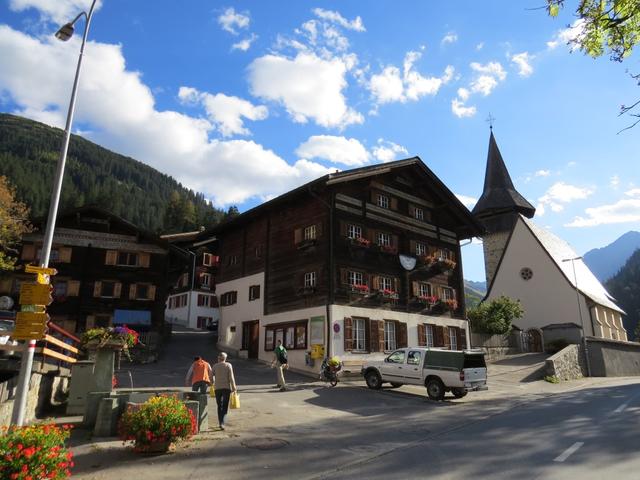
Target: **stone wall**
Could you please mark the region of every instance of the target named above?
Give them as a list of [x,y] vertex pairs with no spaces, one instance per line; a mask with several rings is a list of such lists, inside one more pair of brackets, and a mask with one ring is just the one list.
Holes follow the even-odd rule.
[[545,375],[550,376],[555,376],[563,381],[581,378],[587,375],[582,346],[577,344],[573,344],[566,347],[549,358],[545,362]]
[[510,232],[509,230],[483,235],[483,249],[485,265],[486,279],[486,284],[488,288],[496,272],[497,267],[507,243]]
[[636,376],[640,375],[640,343],[620,341],[593,337],[587,337],[587,350],[589,354],[590,367],[592,376],[600,376],[604,377],[617,376]]

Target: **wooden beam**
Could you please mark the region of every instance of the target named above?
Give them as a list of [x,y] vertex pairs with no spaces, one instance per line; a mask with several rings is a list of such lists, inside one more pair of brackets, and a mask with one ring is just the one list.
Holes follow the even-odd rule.
[[44,356],[56,358],[63,361],[70,363],[76,363],[77,361],[76,359],[50,349],[45,347],[41,348],[37,348],[35,352],[42,353]]
[[64,342],[58,339],[47,334],[44,339],[45,341],[53,344],[66,350],[68,350],[72,352],[73,353],[78,354],[79,350],[71,345],[67,344]]

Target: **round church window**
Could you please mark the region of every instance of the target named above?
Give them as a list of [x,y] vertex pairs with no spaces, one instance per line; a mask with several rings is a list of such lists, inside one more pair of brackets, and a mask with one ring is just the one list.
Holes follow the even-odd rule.
[[531,268],[525,267],[520,270],[520,275],[522,279],[526,281],[531,279],[533,275]]

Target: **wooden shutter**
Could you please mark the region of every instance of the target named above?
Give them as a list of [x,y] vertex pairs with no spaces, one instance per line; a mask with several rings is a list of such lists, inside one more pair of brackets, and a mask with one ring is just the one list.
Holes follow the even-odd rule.
[[443,329],[443,344],[444,348],[449,349],[451,348],[451,344],[450,339],[449,327],[442,327]]
[[344,237],[346,237],[348,234],[348,226],[347,222],[341,221],[340,222],[340,235]]
[[412,284],[412,293],[415,297],[419,296],[419,283],[421,283],[417,281],[413,281]]
[[150,266],[150,254],[148,253],[139,253],[138,256],[138,263],[140,267],[147,268]]
[[414,240],[410,240],[409,243],[410,244],[409,253],[410,255],[415,256],[417,255],[416,248],[416,244],[418,243]]
[[403,322],[397,322],[396,326],[397,328],[397,348],[405,348],[408,346],[407,329],[407,324]]
[[392,281],[392,286],[393,290],[397,293],[401,293],[399,291],[400,287],[400,283],[398,278],[393,278]]
[[340,283],[344,285],[347,284],[348,284],[348,269],[344,268],[340,268]]
[[[380,348],[380,337],[378,325],[379,321],[375,320],[370,320],[370,334],[369,341],[370,339],[369,350],[371,352],[377,352],[385,350]],[[383,343],[384,341],[384,330],[383,332]]]
[[378,275],[373,275],[372,278],[372,290],[379,290],[380,288],[380,276]]
[[463,350],[467,348],[466,337],[466,330],[463,328],[458,328],[458,341],[459,339],[458,349]]
[[368,273],[363,273],[363,284],[369,286],[371,289],[370,280],[370,274]]
[[377,324],[378,330],[378,348],[381,353],[385,350],[384,333],[385,322],[384,320],[380,320]]
[[391,246],[395,248],[396,249],[398,249],[398,239],[399,241],[398,235],[391,235]]
[[398,210],[398,202],[397,198],[393,197],[390,197],[390,209],[396,211],[394,210]]
[[315,225],[316,227],[316,238],[321,238],[323,233],[322,224],[322,222],[320,222]]
[[58,261],[64,263],[70,263],[71,261],[72,252],[72,248],[68,247],[61,247],[59,248],[58,249]]
[[373,190],[371,190],[371,203],[377,206],[377,195],[378,195],[377,191]]
[[151,300],[155,300],[156,294],[156,286],[152,285],[150,285],[148,289],[148,299]]
[[426,346],[426,328],[425,324],[418,324],[417,326],[418,340],[418,346]]
[[434,341],[434,347],[443,347],[444,345],[444,328],[445,327],[433,325]]
[[136,299],[137,293],[137,284],[131,284],[129,288],[129,299]]
[[67,296],[78,296],[79,294],[79,290],[80,282],[75,280],[68,280],[67,283]]
[[415,211],[416,207],[412,204],[409,204],[408,212],[410,217],[414,219],[415,219]]
[[298,228],[294,230],[294,244],[299,244],[302,240],[302,229],[300,228]]
[[116,265],[118,252],[113,250],[109,250],[107,251],[106,252],[105,261],[105,265]]
[[93,297],[100,297],[101,293],[101,281],[96,281],[95,283],[94,281],[94,286]]
[[353,332],[352,318],[348,317],[344,317],[344,351],[352,351],[354,347]]
[[120,282],[116,282],[114,286],[114,298],[119,298],[121,297],[121,293],[122,285]]
[[35,258],[35,245],[31,244],[25,244],[27,245],[23,245],[21,259],[24,260],[34,260]]

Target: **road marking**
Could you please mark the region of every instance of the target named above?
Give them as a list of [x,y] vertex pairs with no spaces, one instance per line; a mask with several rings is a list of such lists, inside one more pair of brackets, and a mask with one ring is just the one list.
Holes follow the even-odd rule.
[[613,413],[620,413],[625,410],[631,401],[631,399],[629,400],[618,407]]
[[577,442],[567,449],[560,455],[554,459],[554,462],[563,462],[571,455],[584,445],[584,442]]

